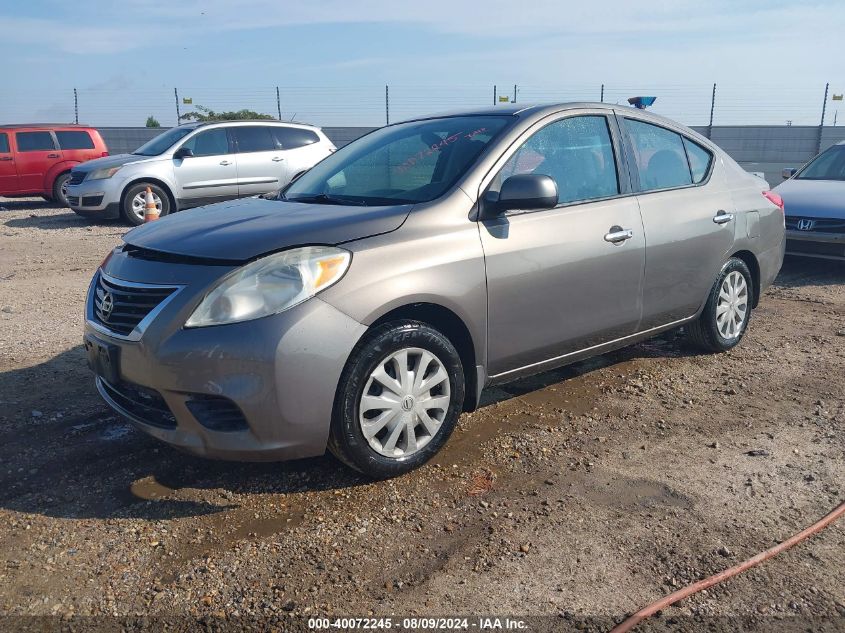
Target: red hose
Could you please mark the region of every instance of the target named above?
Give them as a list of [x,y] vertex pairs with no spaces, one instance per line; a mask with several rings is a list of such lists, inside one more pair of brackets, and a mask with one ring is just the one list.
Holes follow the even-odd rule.
[[612,629],[611,633],[625,633],[631,630],[646,618],[685,598],[739,574],[790,548],[827,527],[845,514],[845,501],[819,521],[783,542],[745,561],[703,580],[681,589],[639,610]]

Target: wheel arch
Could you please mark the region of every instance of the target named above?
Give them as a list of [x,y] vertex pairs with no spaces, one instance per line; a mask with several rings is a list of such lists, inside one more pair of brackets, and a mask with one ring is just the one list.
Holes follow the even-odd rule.
[[147,183],[154,184],[162,188],[167,195],[172,213],[178,210],[176,199],[171,186],[166,182],[158,178],[152,177],[138,177],[131,180],[124,185],[121,192],[120,201],[120,209],[122,210],[123,206],[128,190],[133,186],[140,183]]
[[464,372],[466,390],[463,411],[471,411],[476,409],[481,389],[483,388],[482,380],[477,371],[477,354],[470,330],[459,316],[450,309],[438,304],[425,302],[415,302],[396,307],[377,318],[370,326],[369,330],[392,321],[407,320],[420,321],[442,332],[451,342],[455,347],[461,359]]
[[752,275],[753,289],[752,308],[757,308],[760,298],[760,266],[756,257],[751,251],[745,250],[741,250],[734,253],[731,257],[742,260],[748,267]]

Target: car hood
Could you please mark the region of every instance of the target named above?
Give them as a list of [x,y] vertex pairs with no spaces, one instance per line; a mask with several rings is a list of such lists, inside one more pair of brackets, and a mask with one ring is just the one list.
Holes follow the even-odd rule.
[[845,218],[845,181],[833,181],[790,179],[780,184],[774,189],[784,200],[784,211],[787,216],[802,216],[820,218]]
[[176,255],[242,262],[267,253],[294,246],[316,244],[334,245],[397,230],[411,211],[412,205],[368,207],[339,205],[298,203],[257,198],[247,198],[192,209],[164,217],[157,221],[133,229],[124,236],[124,241],[133,246]]
[[91,160],[74,166],[73,171],[84,172],[88,172],[99,169],[122,166],[131,163],[135,163],[148,161],[152,159],[157,159],[161,158],[160,156],[150,157],[131,154],[120,154]]

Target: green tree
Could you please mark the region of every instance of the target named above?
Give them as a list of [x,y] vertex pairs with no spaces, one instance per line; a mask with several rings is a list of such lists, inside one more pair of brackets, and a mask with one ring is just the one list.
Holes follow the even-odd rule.
[[271,115],[259,113],[246,109],[236,111],[216,112],[206,107],[198,105],[195,111],[185,113],[180,116],[180,120],[191,121],[193,120],[202,122],[215,121],[244,120],[251,120],[258,119],[271,120],[276,118]]
[[146,127],[149,128],[160,128],[161,126],[158,120],[153,116],[149,116],[146,121]]

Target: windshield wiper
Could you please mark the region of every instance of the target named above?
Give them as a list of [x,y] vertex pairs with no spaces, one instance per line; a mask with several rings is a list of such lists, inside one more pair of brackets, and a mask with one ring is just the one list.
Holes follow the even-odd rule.
[[362,200],[353,200],[331,195],[329,194],[323,193],[309,196],[302,196],[294,198],[285,198],[286,201],[293,202],[344,205],[350,205],[367,206],[366,202]]

